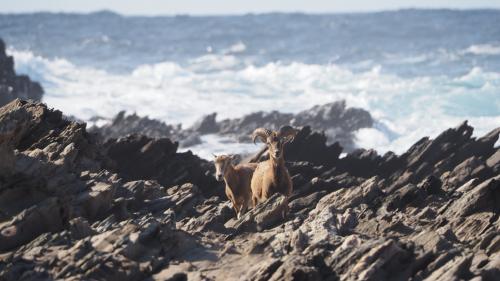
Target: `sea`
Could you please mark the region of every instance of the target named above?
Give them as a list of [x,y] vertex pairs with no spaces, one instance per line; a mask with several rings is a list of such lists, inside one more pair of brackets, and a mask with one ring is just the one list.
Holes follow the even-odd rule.
[[[316,105],[345,99],[348,107],[358,107],[368,110],[376,121],[374,127],[361,129],[355,132],[358,147],[402,153],[423,136],[436,137],[439,133],[466,120],[475,128],[474,136],[480,136],[500,126],[500,10],[431,10],[409,9],[368,13],[319,14],[283,13],[207,16],[174,15],[170,16],[126,16],[107,11],[84,14],[60,13],[0,14],[0,37],[6,41],[8,54],[14,57],[16,71],[40,82],[45,90],[43,102],[91,125],[103,125],[121,110],[188,127],[204,115],[217,111],[218,119],[239,117],[257,111],[299,112]],[[201,155],[210,155],[209,150],[219,151],[252,149],[215,136],[205,136],[201,145],[191,148]]]

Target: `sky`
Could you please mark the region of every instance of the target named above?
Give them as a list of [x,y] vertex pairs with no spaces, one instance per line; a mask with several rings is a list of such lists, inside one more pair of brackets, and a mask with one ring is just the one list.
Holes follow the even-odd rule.
[[17,13],[41,11],[62,12],[89,12],[103,10],[110,10],[127,15],[163,15],[184,14],[201,15],[234,14],[277,12],[331,13],[340,12],[360,12],[390,10],[405,8],[443,8],[460,9],[491,8],[500,9],[500,0],[341,0],[231,0],[77,0],[1,0],[0,13]]

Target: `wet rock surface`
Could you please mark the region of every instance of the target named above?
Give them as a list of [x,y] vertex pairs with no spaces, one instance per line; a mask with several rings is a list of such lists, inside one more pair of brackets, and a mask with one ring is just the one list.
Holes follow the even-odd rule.
[[[472,137],[473,128],[465,122],[444,132],[434,139],[423,138],[402,155],[390,153],[379,155],[373,150],[357,150],[340,159],[342,148],[337,144],[327,145],[325,135],[305,126],[284,152],[294,185],[286,217],[283,196],[274,196],[237,220],[223,192],[223,185],[213,180],[212,164],[189,153],[177,153],[177,144],[166,138],[154,138],[136,134],[104,141],[86,130],[85,125],[64,119],[61,112],[49,109],[43,104],[15,100],[0,109],[0,280],[333,280],[496,280],[500,272],[500,201],[499,148],[493,147],[499,136],[500,128],[482,137]],[[205,132],[214,129],[211,123],[199,123]]]
[[4,41],[0,37],[0,107],[17,98],[26,99],[30,99],[38,101],[41,100],[43,94],[43,90],[39,83],[30,80],[29,76],[15,74],[13,57],[7,55]]
[[308,126],[315,131],[324,132],[327,145],[337,141],[347,152],[355,149],[355,131],[364,128],[371,128],[375,122],[368,111],[358,108],[347,108],[344,100],[323,105],[319,105],[295,114],[283,113],[277,111],[267,112],[255,112],[236,119],[228,119],[217,121],[215,113],[204,116],[191,127],[184,129],[179,125],[168,125],[162,122],[133,114],[127,116],[123,111],[114,117],[110,124],[98,128],[94,127],[90,129],[106,139],[123,137],[129,134],[141,134],[151,137],[167,137],[179,142],[181,146],[187,147],[201,143],[200,136],[207,134],[215,134],[232,137],[237,142],[251,142],[250,135],[256,127],[263,127],[276,130],[287,124],[297,127],[303,127]]

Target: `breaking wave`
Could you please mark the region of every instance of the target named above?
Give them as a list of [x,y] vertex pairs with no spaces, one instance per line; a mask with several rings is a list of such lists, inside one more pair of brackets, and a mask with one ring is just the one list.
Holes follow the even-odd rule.
[[[205,114],[218,111],[219,118],[233,118],[257,111],[279,110],[285,112],[297,112],[315,105],[345,99],[348,106],[363,108],[371,112],[378,124],[373,128],[357,131],[357,145],[366,148],[374,148],[382,152],[389,150],[401,152],[423,136],[434,136],[445,129],[457,125],[466,118],[474,126],[476,135],[483,135],[500,124],[500,73],[487,72],[476,66],[464,75],[450,77],[442,75],[434,76],[403,77],[384,72],[383,66],[377,65],[366,71],[354,72],[344,66],[333,64],[317,64],[272,62],[259,66],[235,57],[232,53],[245,51],[245,44],[232,45],[227,54],[210,54],[191,60],[187,66],[170,61],[137,66],[131,73],[115,74],[99,69],[79,66],[63,58],[48,59],[37,55],[30,51],[23,51],[9,48],[8,53],[14,56],[17,71],[40,81],[45,89],[44,101],[50,106],[86,121],[95,116],[110,118],[122,110],[162,120],[168,123],[181,123],[186,127]],[[496,48],[471,46],[471,52],[495,52]],[[407,62],[418,62],[426,57],[415,57]],[[207,137],[207,143],[215,143],[214,137]],[[202,144],[200,151],[206,150],[207,146]]]

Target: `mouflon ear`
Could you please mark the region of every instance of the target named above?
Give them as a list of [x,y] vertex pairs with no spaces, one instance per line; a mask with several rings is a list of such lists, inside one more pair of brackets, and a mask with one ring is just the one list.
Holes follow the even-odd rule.
[[217,155],[214,153],[211,154],[215,157],[213,158],[217,158]]

